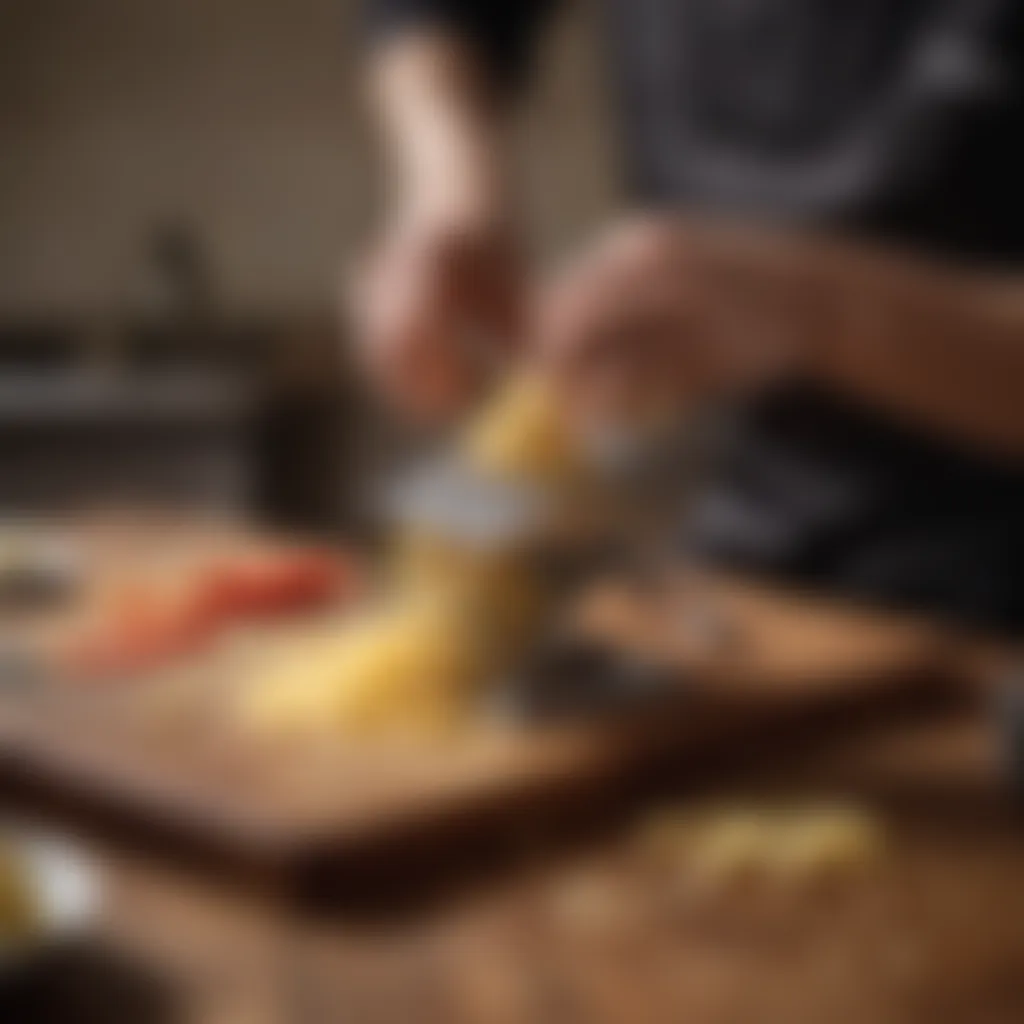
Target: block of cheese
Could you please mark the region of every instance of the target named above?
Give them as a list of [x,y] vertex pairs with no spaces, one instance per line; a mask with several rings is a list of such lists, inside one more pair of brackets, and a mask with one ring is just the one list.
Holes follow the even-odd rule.
[[578,473],[580,466],[580,450],[562,405],[549,384],[534,376],[522,375],[500,390],[468,427],[461,444],[462,454],[472,466],[485,473],[555,484],[567,483]]

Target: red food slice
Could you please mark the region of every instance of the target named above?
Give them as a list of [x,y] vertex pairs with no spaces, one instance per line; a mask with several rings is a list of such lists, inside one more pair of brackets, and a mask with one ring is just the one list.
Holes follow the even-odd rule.
[[360,591],[361,575],[353,555],[313,549],[299,549],[224,559],[170,580],[129,580],[108,591],[85,627],[64,646],[61,661],[64,668],[80,678],[115,677],[155,669],[201,649],[229,624],[248,618],[265,618],[311,610],[328,602],[353,598]]
[[230,617],[264,616],[308,610],[334,599],[352,595],[356,591],[358,576],[353,559],[312,549],[255,556],[216,564],[207,571],[205,587],[208,603],[221,614]]

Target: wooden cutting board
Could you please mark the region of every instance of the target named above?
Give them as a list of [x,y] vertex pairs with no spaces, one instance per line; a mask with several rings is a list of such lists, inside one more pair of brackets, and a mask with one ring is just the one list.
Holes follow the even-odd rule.
[[[170,676],[99,693],[61,685],[0,693],[0,793],[33,806],[54,809],[261,879],[290,880],[342,863],[371,862],[389,851],[422,853],[489,832],[507,836],[559,815],[613,801],[659,773],[745,756],[751,744],[781,730],[841,719],[851,708],[880,703],[951,674],[951,641],[933,627],[726,582],[688,577],[686,582],[652,590],[611,584],[598,588],[580,605],[580,626],[673,666],[680,681],[678,692],[632,714],[542,728],[482,728],[470,735],[427,741],[275,745],[230,735],[209,708],[277,643],[293,642],[308,623],[238,637],[205,660]],[[687,629],[695,589],[713,598],[732,635],[728,644],[707,644]]]

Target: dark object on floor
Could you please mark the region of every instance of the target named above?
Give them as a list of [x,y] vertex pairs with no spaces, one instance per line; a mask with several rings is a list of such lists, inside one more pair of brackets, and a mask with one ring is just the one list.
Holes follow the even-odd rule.
[[101,947],[83,942],[62,947],[43,954],[24,966],[14,966],[7,974],[0,974],[0,1020],[14,1024],[155,1024],[175,1024],[183,1018],[167,984],[145,968]]

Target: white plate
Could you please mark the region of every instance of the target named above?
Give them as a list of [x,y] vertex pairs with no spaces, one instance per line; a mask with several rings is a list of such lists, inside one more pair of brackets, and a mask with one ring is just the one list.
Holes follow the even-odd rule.
[[44,949],[83,932],[96,918],[101,900],[101,888],[96,868],[71,844],[58,838],[32,832],[10,829],[0,829],[0,843],[10,844],[23,863],[39,919],[37,928],[24,938],[8,944],[0,943],[0,970],[5,970]]

